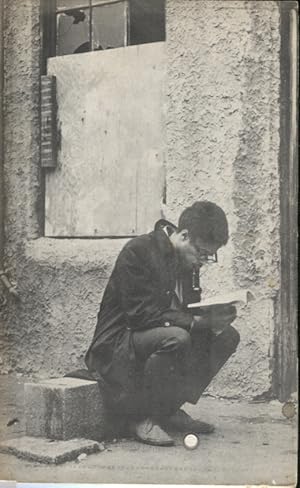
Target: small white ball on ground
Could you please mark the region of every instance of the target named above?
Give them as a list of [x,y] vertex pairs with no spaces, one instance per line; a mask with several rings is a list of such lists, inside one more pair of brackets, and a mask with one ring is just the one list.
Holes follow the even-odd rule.
[[87,454],[86,453],[82,453],[77,457],[77,461],[80,462],[86,459],[87,458]]
[[192,433],[188,434],[184,437],[184,444],[187,449],[191,449],[192,450],[197,448],[199,443],[199,439],[197,435]]

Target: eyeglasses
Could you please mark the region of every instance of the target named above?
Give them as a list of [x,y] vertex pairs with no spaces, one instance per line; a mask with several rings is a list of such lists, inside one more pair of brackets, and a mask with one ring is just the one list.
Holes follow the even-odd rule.
[[206,253],[208,252],[200,248],[198,248],[195,244],[194,247],[198,254],[199,261],[204,264],[208,264],[217,263],[218,261],[218,259],[217,252],[216,252],[212,254]]
[[217,253],[211,254],[200,254],[199,252],[199,260],[205,264],[215,263],[219,262],[218,261]]

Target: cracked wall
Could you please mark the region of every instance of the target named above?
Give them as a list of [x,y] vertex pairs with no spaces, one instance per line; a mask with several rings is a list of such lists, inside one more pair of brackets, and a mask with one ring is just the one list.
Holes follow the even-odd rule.
[[[257,300],[249,307],[242,310],[236,326],[242,336],[238,351],[211,386],[210,394],[230,397],[242,395],[252,397],[269,390],[271,383],[274,327],[274,308],[279,288],[279,185],[278,166],[279,144],[279,14],[276,2],[234,1],[168,0],[167,5],[167,79],[166,94],[167,114],[166,203],[163,210],[166,217],[175,220],[186,205],[197,199],[205,198],[219,203],[228,214],[231,235],[229,243],[219,254],[219,264],[202,273],[201,284],[207,294],[239,287],[251,287]],[[39,58],[40,54],[39,5],[37,0],[21,2],[10,0],[5,8],[5,44],[6,50],[5,101],[6,262],[11,278],[16,280],[21,299],[17,304],[11,297],[2,311],[1,345],[2,371],[14,371],[53,377],[83,365],[83,356],[93,334],[100,299],[115,259],[125,240],[46,239],[41,237],[43,214],[43,186],[39,166]]]

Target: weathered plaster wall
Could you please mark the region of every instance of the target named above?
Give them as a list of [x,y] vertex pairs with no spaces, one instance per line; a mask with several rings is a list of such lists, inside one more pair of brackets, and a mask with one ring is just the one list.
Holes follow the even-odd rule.
[[[3,1],[4,7],[4,135],[5,151],[4,155],[5,199],[6,206],[5,221],[5,236],[6,240],[5,257],[5,264],[9,270],[9,276],[11,280],[16,281],[21,289],[27,286],[23,277],[22,268],[24,261],[24,252],[27,240],[37,238],[40,229],[42,201],[41,197],[42,191],[39,166],[39,77],[40,41],[39,2],[29,0],[25,2],[11,1]],[[23,344],[24,353],[19,353],[26,328],[30,326],[19,317],[19,312],[28,309],[34,309],[33,302],[25,302],[22,296],[22,303],[16,304],[14,298],[8,297],[7,303],[1,310],[0,346],[1,350],[1,367],[5,370],[19,363],[21,369],[23,356],[28,354]]]
[[[167,203],[164,209],[166,216],[175,219],[186,205],[202,197],[218,202],[228,214],[232,239],[220,254],[220,264],[202,277],[202,286],[209,292],[244,286],[251,287],[257,296],[256,303],[243,312],[236,324],[242,336],[239,350],[211,389],[211,393],[228,396],[244,394],[251,396],[267,391],[271,385],[272,345],[274,326],[274,302],[279,286],[279,189],[278,179],[279,18],[276,2],[233,1],[169,0],[167,4],[167,48],[168,54],[167,99]],[[57,375],[82,365],[83,355],[92,336],[99,302],[114,260],[125,240],[56,240],[41,238],[42,204],[42,185],[39,168],[39,0],[10,0],[6,6],[5,124],[6,226],[6,262],[12,279],[16,280],[21,300],[16,304],[11,297],[2,311],[1,343],[2,371],[13,370],[42,375]]]
[[235,356],[219,376],[211,390],[215,393],[231,396],[241,392],[251,395],[268,391],[271,379],[272,341],[274,330],[274,302],[279,286],[279,181],[278,177],[279,123],[279,14],[276,2],[234,1],[189,1],[173,0],[168,2],[167,20],[168,74],[168,114],[167,139],[168,155],[166,216],[176,219],[181,209],[197,199],[205,198],[220,204],[228,215],[231,237],[229,243],[219,254],[220,264],[204,271],[201,283],[205,293],[211,294],[215,291],[230,290],[240,287],[251,287],[258,300],[248,309],[243,311],[235,324],[241,335],[240,346]]

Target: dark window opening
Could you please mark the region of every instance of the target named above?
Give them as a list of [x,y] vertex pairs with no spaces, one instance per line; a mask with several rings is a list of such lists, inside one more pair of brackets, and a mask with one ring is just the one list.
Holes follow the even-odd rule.
[[130,43],[131,45],[148,43],[161,41],[165,41],[165,1],[159,0],[130,0]]

